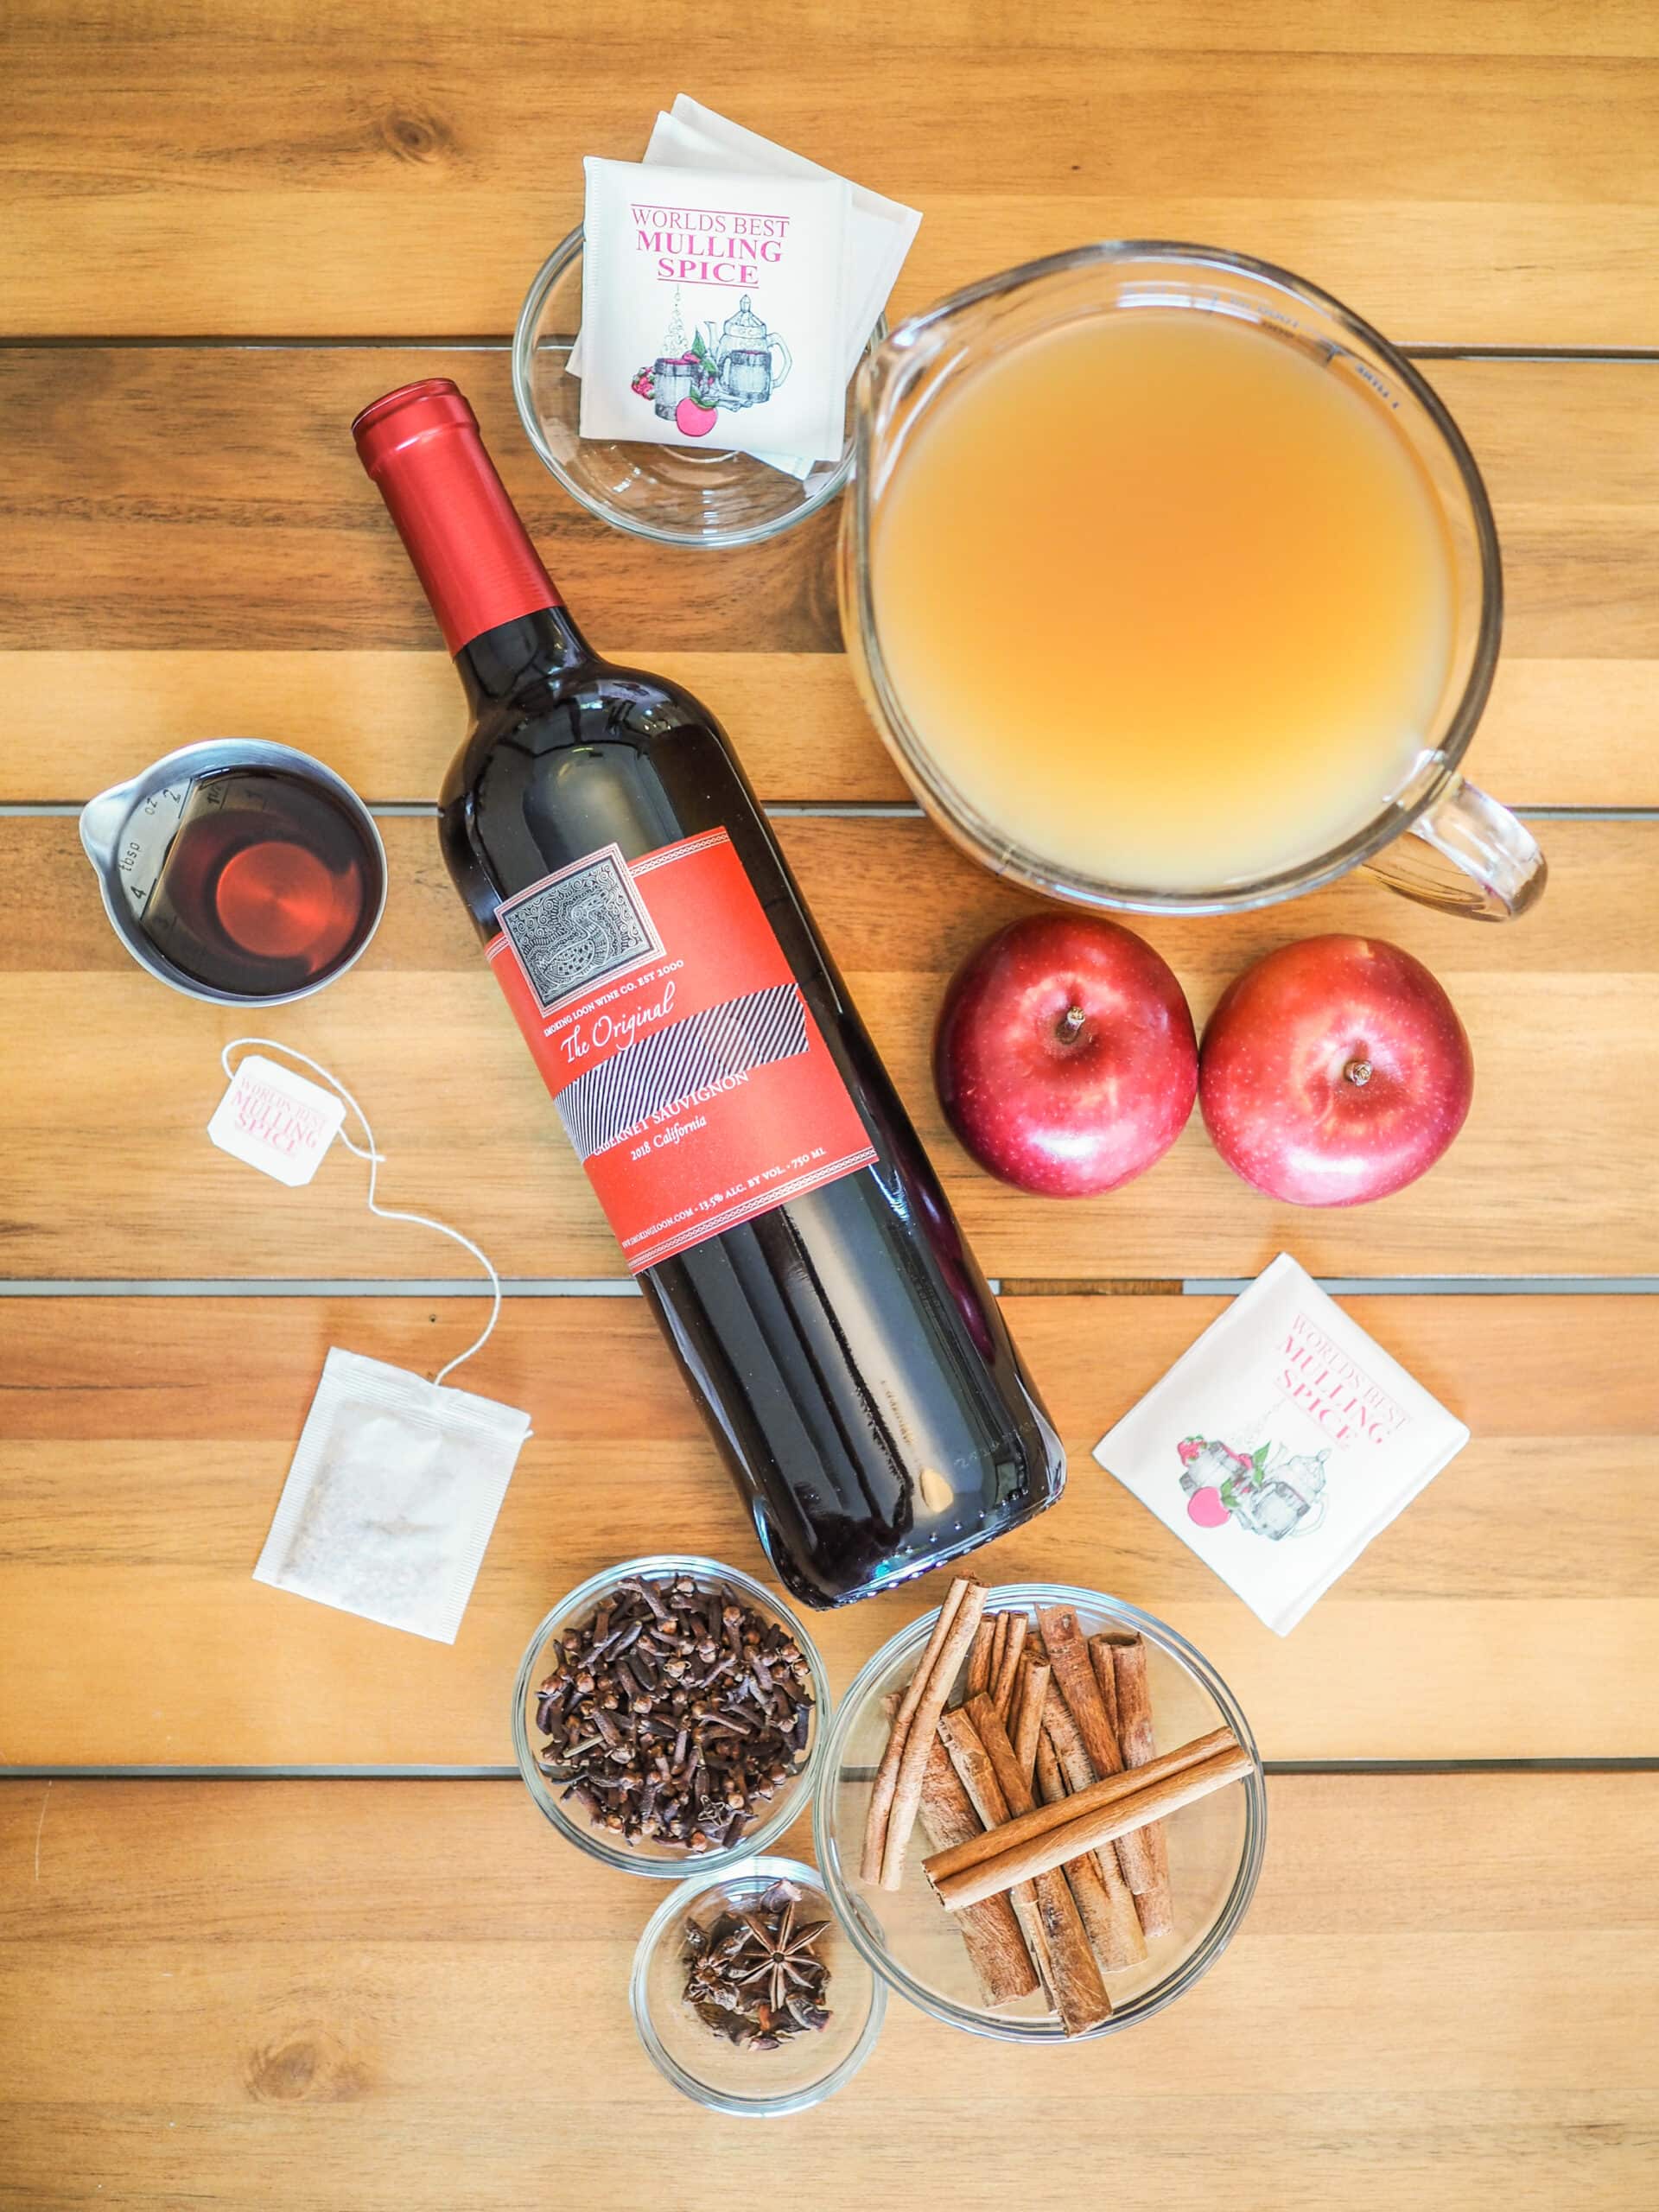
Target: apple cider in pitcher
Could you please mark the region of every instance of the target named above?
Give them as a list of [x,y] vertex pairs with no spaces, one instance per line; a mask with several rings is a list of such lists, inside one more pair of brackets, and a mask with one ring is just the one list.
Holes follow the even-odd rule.
[[875,628],[892,691],[936,768],[992,835],[1037,860],[1122,887],[1174,893],[1217,892],[1306,863],[1362,830],[1411,774],[1449,682],[1454,613],[1452,557],[1432,489],[1382,396],[1285,334],[1222,314],[1148,306],[1020,341],[936,399],[911,429],[882,492],[871,553]]

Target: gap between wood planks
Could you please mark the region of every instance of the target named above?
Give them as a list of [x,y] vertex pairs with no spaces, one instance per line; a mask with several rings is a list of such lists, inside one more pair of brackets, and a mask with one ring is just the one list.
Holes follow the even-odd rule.
[[[422,1300],[492,1296],[491,1286],[476,1279],[317,1278],[128,1279],[0,1279],[0,1298],[162,1297],[391,1297]],[[1643,1296],[1659,1293],[1659,1276],[1555,1277],[1541,1275],[1521,1277],[1315,1277],[1321,1287],[1332,1296]],[[1255,1278],[1123,1279],[988,1277],[994,1294],[1006,1297],[1179,1296],[1208,1297],[1236,1295]],[[504,1300],[640,1296],[638,1283],[628,1278],[501,1279]]]
[[[454,1780],[517,1782],[518,1768],[497,1764],[296,1764],[268,1765],[175,1765],[51,1764],[0,1765],[0,1784],[43,1780],[48,1789],[57,1780],[140,1781],[148,1782],[341,1780],[349,1781]],[[1600,1757],[1536,1758],[1262,1761],[1262,1771],[1268,1777],[1293,1780],[1304,1777],[1599,1773],[1632,1775],[1659,1772],[1659,1756]],[[846,1769],[849,1779],[871,1779],[874,1767]]]
[[[483,333],[432,337],[408,334],[385,336],[195,334],[105,335],[66,334],[19,334],[0,333],[0,351],[385,351],[413,350],[466,353],[509,353],[513,341],[511,334]],[[1659,362],[1659,347],[1639,346],[1465,345],[1392,340],[1395,350],[1411,360],[1640,365]]]
[[[790,819],[913,820],[924,818],[918,804],[896,801],[763,802],[762,811],[770,817]],[[1558,804],[1519,804],[1510,810],[1524,818],[1544,821],[1645,821],[1659,819],[1659,804],[1616,807]],[[0,802],[0,818],[75,818],[80,814],[86,802],[78,800]],[[432,801],[406,800],[369,802],[369,812],[384,818],[436,818],[437,808]]]

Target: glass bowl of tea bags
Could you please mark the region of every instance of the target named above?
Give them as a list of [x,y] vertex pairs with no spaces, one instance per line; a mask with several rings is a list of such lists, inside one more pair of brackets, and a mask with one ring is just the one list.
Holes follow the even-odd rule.
[[[830,501],[847,481],[853,458],[853,410],[849,385],[842,451],[833,461],[807,461],[785,454],[766,458],[747,453],[579,436],[581,378],[568,368],[582,320],[583,233],[579,227],[563,239],[534,277],[518,320],[512,353],[514,394],[525,431],[546,467],[581,506],[617,529],[663,543],[721,549],[760,543],[800,522]],[[665,369],[662,405],[676,397],[670,373]],[[872,349],[887,334],[881,319],[869,335]]]

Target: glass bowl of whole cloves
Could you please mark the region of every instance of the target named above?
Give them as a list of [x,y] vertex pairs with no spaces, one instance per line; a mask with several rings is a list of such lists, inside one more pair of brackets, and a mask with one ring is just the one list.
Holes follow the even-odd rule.
[[636,1951],[629,1994],[636,2028],[653,2063],[680,2092],[712,2108],[737,2116],[775,2117],[817,2104],[842,2087],[861,2066],[878,2037],[885,2014],[887,1992],[830,1909],[821,1879],[812,1867],[785,1859],[762,1855],[723,1870],[698,1872],[669,1896],[648,1923]]
[[633,1560],[596,1574],[571,1592],[538,1625],[518,1671],[511,1714],[519,1771],[542,1813],[565,1838],[601,1862],[662,1879],[725,1868],[766,1850],[809,1803],[821,1754],[830,1693],[821,1659],[794,1611],[749,1575],[705,1557],[664,1554]]

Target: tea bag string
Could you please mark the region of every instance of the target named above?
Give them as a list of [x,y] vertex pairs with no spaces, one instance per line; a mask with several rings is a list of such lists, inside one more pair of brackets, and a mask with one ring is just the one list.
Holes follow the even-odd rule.
[[483,1348],[497,1325],[503,1300],[498,1271],[486,1253],[462,1232],[442,1222],[417,1213],[386,1208],[377,1202],[378,1171],[387,1157],[379,1152],[365,1112],[345,1084],[318,1062],[296,1048],[267,1038],[245,1036],[232,1040],[221,1049],[221,1065],[227,1081],[235,1074],[231,1056],[245,1046],[276,1052],[308,1068],[342,1099],[361,1127],[366,1145],[359,1146],[342,1125],[340,1139],[353,1154],[369,1163],[367,1204],[370,1213],[384,1220],[402,1222],[426,1227],[461,1245],[480,1263],[490,1281],[493,1300],[490,1315],[481,1332],[469,1347],[439,1370],[434,1386],[441,1386],[450,1374]]

